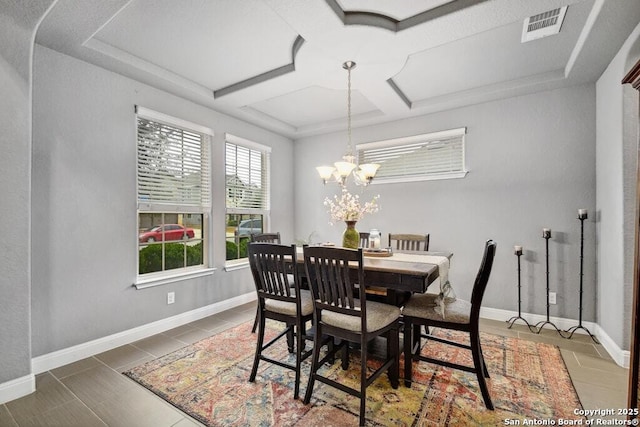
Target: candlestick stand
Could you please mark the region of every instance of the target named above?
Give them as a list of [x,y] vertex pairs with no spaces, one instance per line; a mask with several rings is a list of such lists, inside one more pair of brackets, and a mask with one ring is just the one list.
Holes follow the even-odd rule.
[[521,320],[527,325],[530,330],[532,330],[532,325],[529,324],[528,321],[521,316],[521,264],[520,259],[522,255],[522,250],[520,246],[515,252],[516,257],[517,255],[518,273],[518,315],[513,317],[506,322],[509,323],[508,329],[511,329],[516,320]]
[[578,218],[581,222],[580,259],[580,270],[579,293],[579,324],[574,326],[564,332],[570,334],[564,338],[571,339],[576,330],[581,329],[587,332],[593,341],[597,344],[599,344],[599,342],[595,336],[585,327],[582,324],[583,300],[583,268],[584,246],[584,222],[587,217],[586,211],[583,213],[579,213]]
[[540,334],[541,330],[543,329],[544,325],[549,324],[554,327],[560,336],[564,337],[561,331],[555,324],[550,321],[550,304],[549,295],[550,291],[549,282],[549,240],[551,236],[550,230],[546,229],[543,232],[543,238],[545,239],[546,249],[546,320],[538,322],[533,328],[537,329],[535,333]]

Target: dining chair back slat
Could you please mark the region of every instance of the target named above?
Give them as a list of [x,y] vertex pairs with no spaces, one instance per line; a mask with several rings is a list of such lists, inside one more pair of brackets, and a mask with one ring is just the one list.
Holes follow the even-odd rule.
[[[281,244],[280,232],[272,232],[270,233],[252,233],[249,235],[251,243],[257,242],[258,243],[264,243]],[[253,334],[256,330],[258,323],[259,310],[257,310],[254,322],[252,329]]]
[[272,243],[281,244],[281,238],[279,232],[273,232],[271,233],[254,233],[250,234],[250,242]]
[[[349,262],[358,262],[358,254],[362,257],[361,251],[347,251],[339,248],[309,247],[305,250],[305,261],[309,260],[307,267],[307,275],[315,300],[326,310],[347,313],[351,310],[355,311],[354,285],[350,279],[350,269]],[[360,268],[358,274],[360,278],[359,282],[362,283],[363,269]]]
[[429,244],[430,234],[423,235],[417,234],[395,234],[389,233],[389,246],[398,250],[429,251]]
[[359,239],[360,239],[359,243],[359,247],[363,248],[367,248],[369,247],[369,243],[370,233],[368,232],[359,232]]

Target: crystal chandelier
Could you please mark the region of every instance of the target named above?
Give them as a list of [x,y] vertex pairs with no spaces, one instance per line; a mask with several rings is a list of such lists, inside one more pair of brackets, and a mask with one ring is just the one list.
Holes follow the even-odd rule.
[[355,163],[356,159],[353,150],[351,132],[351,71],[357,64],[352,61],[348,61],[343,64],[343,68],[347,70],[348,76],[347,106],[348,128],[348,146],[347,151],[340,161],[335,162],[333,166],[320,166],[316,168],[320,176],[325,184],[333,178],[337,182],[342,186],[345,186],[347,177],[353,173],[355,183],[358,185],[367,185],[371,182],[380,166],[379,164],[365,164],[359,165]]

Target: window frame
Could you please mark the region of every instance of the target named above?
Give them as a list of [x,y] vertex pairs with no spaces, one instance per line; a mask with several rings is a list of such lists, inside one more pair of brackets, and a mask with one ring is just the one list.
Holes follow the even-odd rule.
[[[268,232],[270,228],[271,196],[271,147],[229,133],[225,133],[225,188],[224,192],[225,202],[225,247],[228,240],[226,233],[227,219],[228,215],[252,215],[261,216],[263,232]],[[267,187],[263,192],[263,202],[261,207],[250,208],[244,207],[229,207],[227,203],[229,199],[228,194],[234,188],[227,186],[227,144],[231,144],[261,153],[263,185]],[[227,260],[225,254],[225,270],[230,271],[248,266],[248,257]],[[239,243],[240,236],[236,235]],[[250,218],[253,221],[257,218]]]
[[[146,288],[213,274],[216,269],[211,267],[211,240],[210,236],[212,187],[211,189],[212,148],[214,133],[210,128],[136,105],[134,118],[136,138],[136,213],[137,236],[139,234],[141,218],[141,214],[149,213],[163,215],[168,214],[187,215],[191,214],[202,215],[201,220],[202,264],[172,269],[165,269],[163,259],[163,270],[141,274],[139,270],[141,243],[136,237],[136,280],[133,285],[138,289]],[[185,204],[175,200],[167,202],[159,201],[151,201],[145,202],[141,200],[138,164],[139,154],[138,149],[140,119],[162,124],[200,135],[200,156],[204,164],[199,165],[205,187],[201,192],[199,205]],[[163,244],[163,255],[165,245],[174,241],[164,240],[158,244]],[[162,220],[163,225],[167,225],[166,220]]]
[[464,178],[469,171],[466,165],[466,127],[458,128],[435,132],[391,139],[377,141],[358,144],[356,146],[357,156],[360,163],[370,163],[376,161],[366,157],[366,151],[373,150],[399,148],[413,144],[423,143],[428,144],[447,140],[451,141],[454,139],[460,139],[461,161],[461,170],[442,172],[427,172],[403,175],[399,175],[384,177],[384,162],[378,171],[378,175],[373,179],[372,184],[399,183]]

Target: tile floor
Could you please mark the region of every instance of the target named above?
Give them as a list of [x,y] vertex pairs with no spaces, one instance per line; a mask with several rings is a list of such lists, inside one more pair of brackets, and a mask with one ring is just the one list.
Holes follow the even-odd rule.
[[[0,426],[22,427],[31,426],[40,426],[90,427],[94,426],[153,427],[181,427],[196,426],[200,424],[147,390],[125,377],[121,372],[248,320],[252,320],[255,313],[255,304],[251,303],[188,324],[142,340],[38,375],[36,379],[37,391],[31,395],[0,405]],[[545,330],[539,335],[531,333],[525,326],[518,324],[508,330],[505,322],[482,320],[481,329],[487,332],[554,344],[560,347],[572,379],[584,408],[588,409],[605,408],[622,408],[626,407],[627,377],[628,371],[616,365],[601,346],[593,344],[589,337],[577,334],[570,340],[560,338],[555,331]]]

